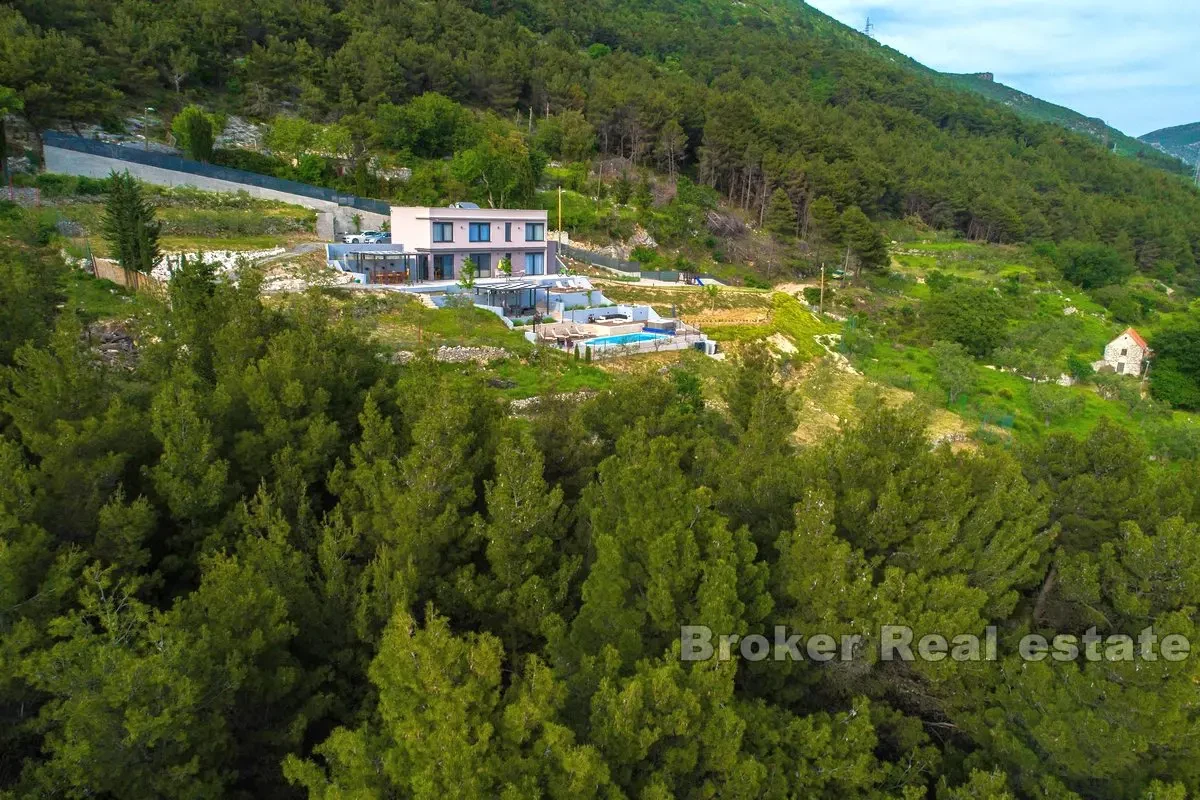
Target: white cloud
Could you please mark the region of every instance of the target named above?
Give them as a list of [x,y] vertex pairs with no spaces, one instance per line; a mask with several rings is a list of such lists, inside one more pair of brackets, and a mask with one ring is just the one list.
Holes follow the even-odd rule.
[[1200,121],[1200,4],[1190,0],[1140,0],[1136,5],[1108,0],[886,0],[816,0],[811,4],[852,27],[861,28],[869,14],[878,40],[934,68],[949,72],[993,72],[997,80],[1036,96],[1106,120],[1121,129],[1136,135],[1168,125]]

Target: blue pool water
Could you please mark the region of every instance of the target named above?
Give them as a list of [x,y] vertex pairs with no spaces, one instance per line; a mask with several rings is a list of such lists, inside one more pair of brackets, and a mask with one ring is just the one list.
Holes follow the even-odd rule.
[[666,340],[672,338],[666,335],[641,332],[599,337],[587,340],[582,343],[587,346],[601,347],[626,345],[657,340]]

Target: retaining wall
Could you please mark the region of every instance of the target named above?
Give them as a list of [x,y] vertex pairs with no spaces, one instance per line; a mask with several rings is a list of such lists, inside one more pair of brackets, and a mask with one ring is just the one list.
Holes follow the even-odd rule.
[[[57,139],[47,134],[44,152],[46,172],[105,179],[110,173],[127,171],[144,182],[167,187],[186,186],[207,191],[233,193],[244,192],[253,197],[296,205],[316,210],[318,214],[316,234],[321,238],[331,240],[341,233],[355,232],[354,217],[359,216],[362,230],[377,229],[390,220],[389,215],[339,203],[334,200],[292,192],[266,186],[187,171],[177,170],[158,165],[113,156],[121,155],[136,156],[127,148],[110,145],[106,148],[112,155],[53,145],[52,141],[69,142],[64,136]],[[254,180],[286,187],[289,182],[276,179],[266,180],[269,176],[256,176]],[[212,172],[237,177],[239,170],[212,167]],[[332,191],[318,187],[305,187],[315,194],[325,193],[336,196]],[[146,153],[147,157],[161,154]]]

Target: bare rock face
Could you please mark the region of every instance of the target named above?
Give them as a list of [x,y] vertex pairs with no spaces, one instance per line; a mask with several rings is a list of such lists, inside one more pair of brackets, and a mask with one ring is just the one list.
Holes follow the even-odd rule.
[[109,320],[92,323],[80,335],[93,351],[98,359],[106,365],[122,369],[131,370],[136,366],[138,356],[135,339],[122,322]]
[[263,137],[261,127],[236,115],[230,115],[226,120],[225,129],[215,138],[215,146],[219,148],[256,150],[261,148]]
[[657,247],[657,243],[647,230],[641,226],[637,225],[633,236],[629,243],[633,247],[643,246],[650,248]]
[[[433,354],[434,361],[445,363],[455,363],[459,364],[472,363],[483,365],[508,358],[511,354],[502,348],[486,346],[471,347],[467,346],[441,346]],[[416,358],[416,354],[410,351],[401,350],[393,354],[391,359],[393,363],[404,365],[409,363]]]

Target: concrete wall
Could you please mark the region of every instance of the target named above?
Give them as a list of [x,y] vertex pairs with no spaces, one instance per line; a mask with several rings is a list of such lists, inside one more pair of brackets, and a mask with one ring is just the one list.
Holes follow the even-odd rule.
[[121,172],[125,171],[147,183],[166,187],[187,186],[207,191],[233,193],[244,192],[253,197],[296,205],[316,210],[318,214],[316,233],[321,239],[333,240],[338,234],[354,232],[353,217],[360,215],[363,230],[380,228],[389,218],[385,215],[337,205],[333,202],[271,189],[198,175],[50,146],[45,146],[45,171],[69,175],[104,178],[114,171]]
[[[653,322],[661,318],[648,306],[617,305],[613,306],[595,307],[562,312],[562,320],[580,323],[589,323],[606,314],[619,313],[629,318],[631,322]],[[559,307],[554,304],[551,311],[557,311]]]
[[[334,234],[354,233],[369,230],[382,230],[390,220],[388,215],[371,212],[347,206],[336,206],[333,214],[334,222]],[[361,227],[356,229],[354,223],[355,214],[359,216]],[[334,236],[323,237],[333,240]]]

